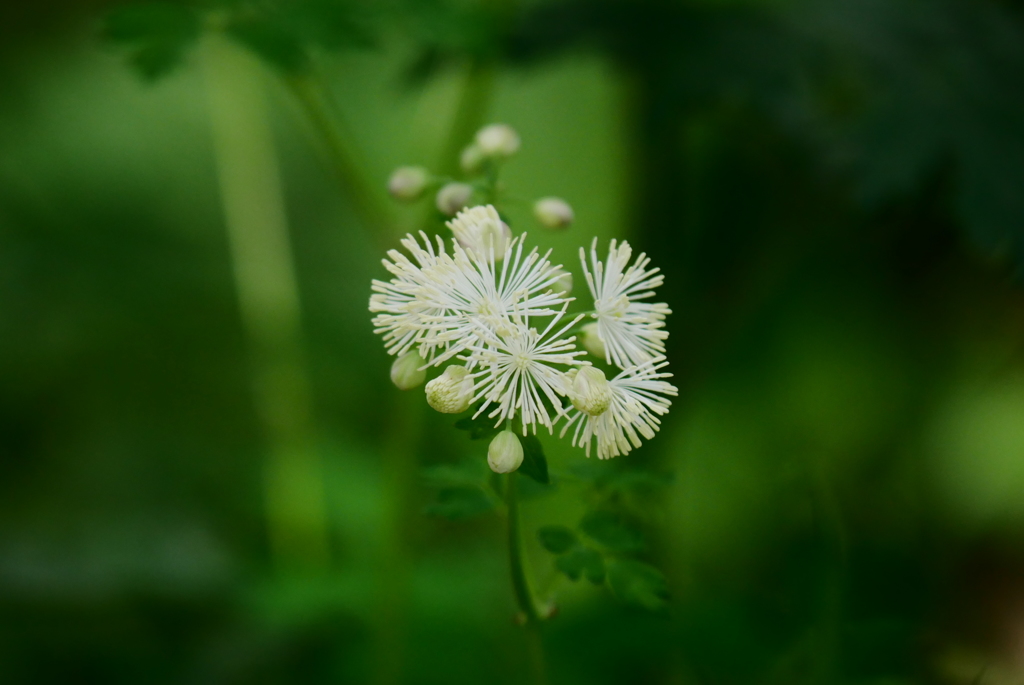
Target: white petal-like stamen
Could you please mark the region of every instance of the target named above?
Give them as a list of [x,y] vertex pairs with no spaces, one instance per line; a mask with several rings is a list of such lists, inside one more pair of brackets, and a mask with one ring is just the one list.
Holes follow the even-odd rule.
[[469,360],[478,369],[473,375],[476,382],[477,394],[473,401],[484,400],[475,416],[491,408],[487,416],[496,419],[495,426],[512,419],[518,411],[524,436],[529,426],[543,425],[552,431],[554,426],[549,408],[554,411],[556,421],[563,412],[561,398],[568,393],[568,383],[565,371],[555,367],[562,366],[574,367],[580,364],[575,358],[585,353],[574,348],[575,337],[561,338],[582,316],[571,320],[556,332],[552,332],[566,312],[564,305],[542,332],[530,327],[528,318],[514,317],[496,331],[481,326],[478,342],[470,347]]
[[583,447],[589,458],[591,444],[596,437],[596,454],[599,459],[607,459],[629,453],[632,449],[641,445],[640,436],[648,440],[652,439],[661,425],[658,417],[667,413],[671,402],[664,395],[677,396],[677,389],[664,379],[673,374],[658,372],[668,364],[662,356],[622,371],[609,382],[612,397],[608,409],[597,416],[590,416],[579,410],[570,415],[559,436],[563,436],[574,425],[573,445]]
[[625,240],[618,247],[615,240],[611,241],[607,260],[603,264],[597,257],[597,241],[595,237],[590,250],[592,272],[588,268],[585,251],[580,247],[580,257],[585,277],[594,300],[595,312],[591,315],[597,322],[597,333],[606,350],[606,361],[622,369],[641,364],[664,354],[668,332],[664,330],[664,319],[671,311],[666,304],[640,301],[654,296],[653,288],[660,286],[664,279],[657,268],[647,269],[650,260],[642,252],[632,266],[627,266],[633,251]]

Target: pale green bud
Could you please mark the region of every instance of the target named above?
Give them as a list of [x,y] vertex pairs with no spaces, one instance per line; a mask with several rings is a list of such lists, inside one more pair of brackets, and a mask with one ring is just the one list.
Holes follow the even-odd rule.
[[505,158],[510,157],[516,153],[520,146],[520,138],[514,129],[504,124],[491,124],[479,130],[475,138],[476,144],[484,156],[494,158]]
[[492,471],[501,474],[510,473],[518,469],[523,461],[524,455],[523,448],[519,439],[511,430],[504,430],[494,437],[488,448],[488,464]]
[[425,387],[425,392],[428,404],[440,413],[453,414],[461,413],[470,407],[474,392],[474,383],[465,367],[457,365],[450,365],[445,370],[442,375],[428,382]]
[[603,359],[607,359],[607,354],[605,344],[598,334],[598,325],[595,321],[583,326],[581,330],[582,338],[581,342],[583,346],[588,352],[596,357]]
[[445,185],[438,192],[436,198],[436,205],[439,211],[447,216],[453,216],[460,210],[467,206],[472,195],[473,190],[472,186],[464,183],[453,182]]
[[406,166],[395,169],[391,175],[388,184],[388,191],[394,198],[400,201],[409,202],[416,200],[422,195],[430,180],[430,172],[423,167]]
[[572,380],[570,391],[570,398],[574,407],[591,416],[598,416],[606,411],[610,405],[612,398],[612,389],[603,371],[592,366],[583,366],[577,372]]
[[474,143],[464,148],[460,156],[460,166],[463,172],[467,174],[474,174],[480,171],[483,165],[485,159],[485,155],[478,145]]
[[551,229],[565,229],[574,222],[574,213],[572,207],[566,202],[560,198],[554,197],[547,197],[538,200],[533,207],[534,216],[542,226]]
[[402,390],[409,390],[419,386],[426,380],[426,370],[422,368],[426,362],[417,351],[411,351],[396,358],[392,365],[390,373],[391,379],[395,386]]
[[574,286],[573,275],[569,272],[559,267],[555,269],[559,277],[551,286],[551,292],[557,295],[566,296],[571,293]]

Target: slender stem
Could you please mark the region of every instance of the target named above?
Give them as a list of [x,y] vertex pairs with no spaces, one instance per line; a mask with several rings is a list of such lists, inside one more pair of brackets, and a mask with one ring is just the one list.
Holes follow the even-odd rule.
[[525,616],[527,626],[538,625],[542,620],[533,597],[525,566],[525,558],[520,530],[518,497],[517,488],[517,473],[513,472],[508,475],[506,486],[506,494],[509,555],[513,588],[517,603]]
[[303,109],[322,142],[331,167],[336,175],[344,193],[351,200],[358,215],[369,231],[371,238],[379,248],[390,247],[388,236],[392,216],[381,200],[380,194],[367,181],[361,170],[360,155],[356,152],[352,137],[327,89],[319,78],[311,73],[286,77],[285,82]]

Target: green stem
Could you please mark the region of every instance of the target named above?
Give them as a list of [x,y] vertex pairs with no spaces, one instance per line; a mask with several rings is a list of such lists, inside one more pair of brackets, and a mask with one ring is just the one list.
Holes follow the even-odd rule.
[[327,89],[319,78],[311,73],[286,77],[285,83],[303,108],[309,120],[322,142],[331,167],[336,175],[344,193],[351,200],[360,219],[369,230],[371,237],[377,246],[385,249],[390,247],[387,228],[391,225],[390,213],[381,200],[380,193],[366,181],[365,175],[360,169],[366,166],[359,162],[360,155],[356,152],[352,137]]
[[532,627],[540,624],[542,620],[532,593],[525,565],[525,557],[520,528],[518,495],[517,490],[517,473],[513,472],[508,475],[506,487],[506,498],[507,510],[509,555],[513,588],[517,602],[526,619],[526,626]]

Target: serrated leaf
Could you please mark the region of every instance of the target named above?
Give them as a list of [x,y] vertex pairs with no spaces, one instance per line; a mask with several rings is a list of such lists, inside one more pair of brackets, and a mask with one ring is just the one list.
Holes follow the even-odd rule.
[[309,58],[301,39],[283,23],[269,18],[261,18],[232,22],[225,31],[235,39],[274,66],[288,73],[302,72],[308,65]]
[[196,41],[201,31],[200,17],[189,7],[168,3],[154,2],[123,7],[108,15],[104,29],[105,37],[111,41],[135,46],[129,59],[145,79],[153,80],[170,72],[182,61],[186,49]]
[[644,546],[643,539],[639,531],[631,527],[623,517],[612,512],[599,510],[590,512],[583,518],[580,524],[580,530],[593,540],[610,551],[619,552],[629,552],[641,550]]
[[441,464],[425,467],[420,471],[428,486],[441,488],[463,486],[474,486],[481,487],[485,485],[491,472],[486,467],[483,462],[477,459],[466,459],[457,463],[451,464]]
[[566,552],[579,542],[574,532],[565,526],[555,525],[542,526],[538,531],[538,538],[544,548],[548,551],[554,554],[561,554]]
[[607,569],[608,584],[615,595],[624,603],[658,613],[664,613],[667,609],[669,596],[667,583],[663,574],[656,568],[648,564],[634,560],[613,560],[608,562]]
[[550,480],[546,458],[539,439],[534,435],[519,436],[524,452],[524,460],[518,471],[542,484],[549,484]]
[[483,413],[475,418],[471,415],[458,420],[454,425],[458,429],[468,432],[470,439],[477,440],[490,438],[500,432],[501,428],[494,425],[494,420],[488,418]]
[[585,575],[587,579],[594,583],[601,583],[605,577],[605,570],[603,557],[599,552],[587,547],[577,546],[556,558],[555,562],[556,568],[572,580],[577,581],[580,577]]
[[438,494],[435,502],[427,506],[425,513],[429,515],[441,517],[454,520],[468,518],[488,511],[494,507],[496,501],[482,489],[475,487],[457,487],[442,489]]

